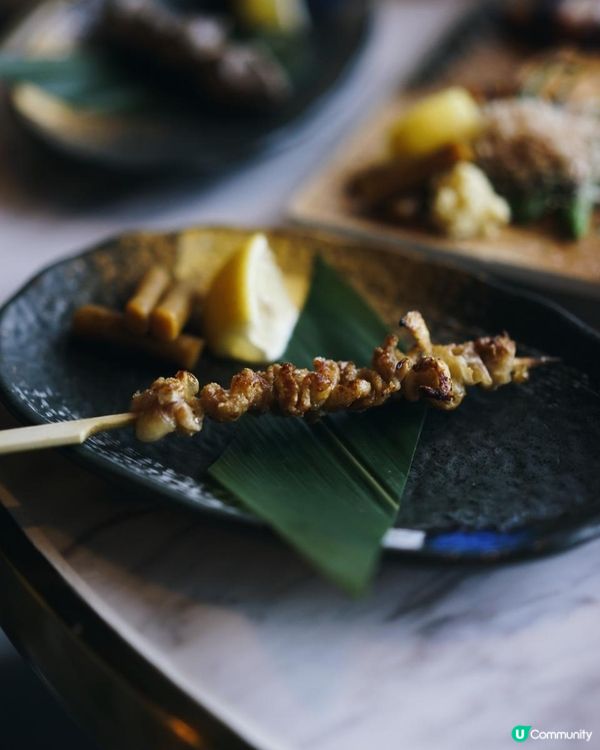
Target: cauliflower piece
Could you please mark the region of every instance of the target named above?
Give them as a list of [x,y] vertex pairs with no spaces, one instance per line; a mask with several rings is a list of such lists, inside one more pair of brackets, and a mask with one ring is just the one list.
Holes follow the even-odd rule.
[[511,221],[510,207],[505,199],[496,194],[490,182],[482,170],[472,163],[461,161],[438,180],[431,208],[431,219],[446,235],[455,239],[466,239],[483,236],[487,237],[492,236],[503,226]]

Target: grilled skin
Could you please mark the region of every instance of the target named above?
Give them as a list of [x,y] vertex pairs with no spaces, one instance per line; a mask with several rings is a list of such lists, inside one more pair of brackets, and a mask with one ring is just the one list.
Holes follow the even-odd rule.
[[398,338],[391,334],[373,352],[371,367],[359,367],[352,362],[315,358],[312,370],[297,367],[290,363],[274,364],[261,371],[244,368],[232,378],[228,390],[216,383],[210,383],[201,388],[195,375],[181,370],[174,377],[157,379],[148,389],[134,394],[131,409],[137,414],[136,431],[139,440],[151,442],[173,432],[190,435],[200,431],[205,416],[221,422],[235,421],[247,413],[273,413],[285,416],[317,418],[328,413],[344,410],[362,411],[382,404],[394,396],[413,402],[423,399],[437,408],[451,410],[460,405],[470,385],[493,389],[511,382],[524,382],[528,377],[530,368],[548,360],[516,357],[516,344],[506,333],[493,337],[480,338],[460,344],[432,345],[428,329],[420,313],[413,310],[400,321],[413,337],[415,344],[406,354],[398,350]]

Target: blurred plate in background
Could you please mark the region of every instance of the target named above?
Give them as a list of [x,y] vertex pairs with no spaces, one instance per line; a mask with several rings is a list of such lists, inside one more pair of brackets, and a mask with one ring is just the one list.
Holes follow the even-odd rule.
[[[321,3],[328,11],[314,10],[314,21],[309,31],[283,51],[295,77],[292,98],[273,110],[260,113],[225,112],[191,105],[190,98],[160,90],[146,79],[87,49],[81,54],[92,14],[90,0],[53,0],[42,4],[23,18],[6,39],[0,50],[6,67],[13,56],[19,65],[24,58],[41,61],[42,70],[34,70],[35,83],[24,81],[13,84],[10,95],[13,107],[22,123],[46,142],[73,156],[124,169],[180,168],[202,170],[214,170],[225,167],[258,150],[283,149],[293,145],[301,123],[317,114],[318,106],[337,83],[359,52],[366,38],[369,23],[368,0],[349,0],[343,3]],[[53,65],[46,64],[49,58],[57,60]]]
[[[535,371],[530,382],[489,392],[474,390],[454,414],[429,409],[394,528],[385,536],[385,548],[443,558],[494,559],[563,548],[600,533],[600,503],[597,490],[600,480],[600,337],[567,313],[535,296],[427,260],[387,252],[380,247],[333,238],[323,234],[267,229],[269,241],[285,271],[303,277],[317,253],[355,287],[392,329],[403,311],[421,309],[438,340],[467,340],[486,331],[510,330],[523,353],[558,355],[562,361]],[[90,301],[118,309],[124,304],[142,269],[156,262],[172,267],[182,248],[197,247],[206,276],[249,235],[242,229],[200,228],[167,234],[151,233],[124,235],[44,270],[0,310],[0,391],[9,408],[26,423],[39,423],[121,412],[134,390],[154,379],[165,365],[73,344],[69,334],[73,310]],[[69,453],[104,475],[127,481],[132,488],[189,506],[200,513],[247,521],[254,519],[208,476],[208,467],[222,454],[235,433],[236,425],[208,422],[200,440],[177,436],[155,444],[141,444],[130,430],[99,434]],[[201,382],[225,381],[223,363],[206,355],[195,370]]]

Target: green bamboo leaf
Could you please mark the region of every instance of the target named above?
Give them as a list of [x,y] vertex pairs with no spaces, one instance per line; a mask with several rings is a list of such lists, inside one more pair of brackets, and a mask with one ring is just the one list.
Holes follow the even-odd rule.
[[[312,426],[300,420],[266,416],[245,418],[239,423],[235,438],[225,452],[210,468],[209,473],[245,506],[266,522],[324,575],[350,593],[360,594],[369,583],[379,558],[382,537],[394,522],[422,425],[424,414],[423,406],[395,403],[359,414],[345,413],[331,416]],[[387,334],[387,328],[363,299],[324,262],[317,261],[310,294],[284,358],[301,366],[308,366],[316,354],[368,364],[373,348]]]

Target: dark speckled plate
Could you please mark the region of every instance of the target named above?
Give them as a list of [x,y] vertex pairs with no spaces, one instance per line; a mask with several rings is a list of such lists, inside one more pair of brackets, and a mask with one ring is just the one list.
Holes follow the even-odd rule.
[[[451,414],[429,410],[395,529],[386,538],[385,547],[445,557],[496,558],[560,548],[600,533],[600,337],[560,309],[537,298],[469,274],[412,257],[322,236],[282,230],[269,233],[281,264],[295,274],[299,295],[305,285],[312,254],[318,251],[362,293],[392,327],[406,309],[420,308],[439,339],[459,339],[506,329],[517,339],[521,352],[557,354],[562,362],[535,371],[530,383],[490,393],[472,391],[460,409]],[[74,344],[69,337],[69,323],[74,308],[89,301],[121,306],[144,266],[156,259],[199,277],[200,284],[239,242],[244,230],[200,229],[178,233],[127,235],[54,265],[33,279],[0,311],[0,388],[9,407],[28,424],[120,412],[127,406],[132,392],[166,370],[164,364],[136,359]],[[235,426],[210,423],[200,439],[173,438],[151,446],[140,444],[128,430],[96,436],[75,451],[79,458],[97,469],[201,510],[247,521],[252,519],[207,481],[205,470],[229,442]],[[224,376],[227,367],[206,357],[198,373],[202,379]]]

